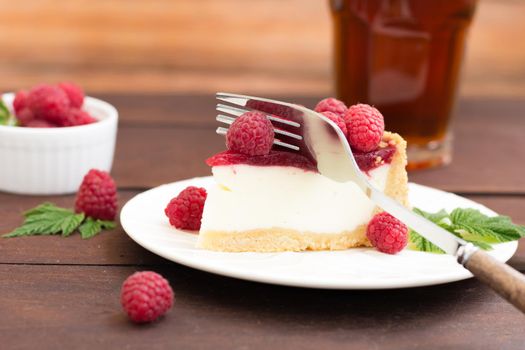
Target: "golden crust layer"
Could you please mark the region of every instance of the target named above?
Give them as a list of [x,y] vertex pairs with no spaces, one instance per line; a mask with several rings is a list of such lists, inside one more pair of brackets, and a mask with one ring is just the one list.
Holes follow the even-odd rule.
[[[362,225],[352,231],[347,231],[335,234],[331,233],[322,233],[304,232],[288,229],[275,228],[251,230],[242,232],[222,231],[208,231],[200,233],[197,245],[200,248],[217,251],[238,252],[270,252],[316,250],[341,250],[356,247],[371,246],[366,236],[366,225]],[[406,148],[406,142],[399,134],[384,132],[383,141],[396,146],[396,152],[391,162],[384,193],[408,207],[408,180],[405,168],[407,163]],[[375,212],[380,212],[381,208],[377,208]]]
[[352,231],[347,231],[335,234],[323,233],[304,232],[288,229],[275,228],[265,229],[260,229],[238,232],[206,231],[204,235],[199,237],[197,247],[205,249],[218,251],[239,252],[270,252],[293,251],[318,250],[342,250],[351,247],[371,246],[366,236],[366,226],[363,225]]

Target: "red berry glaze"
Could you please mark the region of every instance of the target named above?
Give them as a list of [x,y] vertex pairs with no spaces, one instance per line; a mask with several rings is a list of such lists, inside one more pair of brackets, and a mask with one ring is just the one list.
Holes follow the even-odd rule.
[[16,114],[18,113],[25,108],[26,108],[27,104],[27,98],[28,94],[25,90],[21,90],[17,92],[13,101],[13,108]]
[[384,132],[384,119],[380,112],[375,108],[366,104],[356,104],[349,108],[344,117],[348,132],[348,141],[352,148],[364,152],[369,152],[375,150],[378,146]]
[[240,153],[252,156],[266,155],[270,153],[274,139],[274,133],[272,124],[262,112],[251,111],[243,114],[234,121],[230,127],[226,135],[226,144],[229,150]]
[[319,113],[326,112],[331,112],[343,118],[348,108],[347,107],[343,102],[332,97],[329,97],[319,101],[314,110]]
[[70,106],[74,108],[81,108],[83,104],[84,100],[84,92],[81,87],[71,82],[63,82],[58,84],[58,87],[64,91],[68,98],[70,103]]
[[168,281],[160,275],[151,271],[146,271],[142,272],[137,272],[128,277],[123,283],[121,291],[121,304],[128,316],[133,322],[140,323],[146,323],[154,321],[165,314],[173,306],[174,300],[174,293]]
[[70,107],[69,99],[63,90],[55,86],[47,85],[39,85],[34,87],[29,91],[26,102],[31,111],[32,111],[36,118],[45,120],[58,125],[62,125],[68,114]]
[[380,251],[389,254],[395,254],[403,250],[407,244],[408,234],[408,230],[407,226],[386,212],[381,212],[383,213],[376,214],[369,223],[367,229],[367,237],[373,246],[377,248]]
[[87,216],[97,219],[106,220],[114,220],[117,209],[117,198],[115,182],[107,172],[95,169],[91,169],[85,176],[77,193],[75,205],[75,211],[79,213],[82,212]]
[[317,166],[304,156],[293,152],[280,151],[272,150],[268,155],[251,157],[246,155],[237,153],[230,151],[225,151],[217,154],[207,159],[205,163],[209,166],[217,166],[243,164],[257,166],[287,166],[296,167],[308,171],[317,171]]
[[332,121],[339,126],[345,136],[347,136],[347,128],[344,119],[340,116],[332,112],[326,111],[320,113]]
[[203,210],[207,194],[205,189],[192,186],[190,186],[180,192],[178,196],[174,198],[170,201],[165,209],[165,213],[169,220],[170,224],[179,229],[198,230],[200,229]]

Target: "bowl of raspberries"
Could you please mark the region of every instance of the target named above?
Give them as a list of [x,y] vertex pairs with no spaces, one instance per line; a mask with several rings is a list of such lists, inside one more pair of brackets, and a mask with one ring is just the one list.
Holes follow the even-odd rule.
[[117,110],[110,104],[98,99],[85,96],[83,89],[74,83],[65,82],[54,85],[40,84],[26,90],[1,95],[0,104],[0,191],[24,194],[42,195],[74,193],[78,188],[85,173],[92,168],[110,171],[112,165],[116,139],[118,116]]

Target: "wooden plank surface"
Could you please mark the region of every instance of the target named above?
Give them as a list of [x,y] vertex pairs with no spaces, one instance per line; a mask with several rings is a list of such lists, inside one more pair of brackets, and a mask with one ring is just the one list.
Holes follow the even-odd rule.
[[201,349],[205,348],[222,349],[333,349],[366,348],[413,349],[433,347],[463,349],[522,349],[525,327],[522,314],[478,282],[473,280],[431,287],[380,291],[328,291],[291,288],[244,282],[192,270],[176,265],[153,268],[168,278],[175,291],[175,306],[162,322],[140,327],[130,323],[120,310],[119,295],[121,283],[137,267],[49,266],[24,266],[0,265],[0,308],[3,312],[0,328],[3,344],[12,345],[12,349],[50,348],[89,349],[97,348],[108,349]]
[[[0,38],[3,50],[0,59],[0,90],[13,90],[45,81],[75,80],[90,91],[212,92],[219,90],[232,90],[263,94],[273,93],[310,95],[329,94],[331,90],[331,27],[328,1],[280,0],[251,1],[237,0],[196,1],[192,0],[71,0],[64,2],[49,0],[0,0]],[[525,42],[519,39],[525,28],[525,2],[513,0],[480,0],[470,34],[461,94],[491,96],[525,96]]]

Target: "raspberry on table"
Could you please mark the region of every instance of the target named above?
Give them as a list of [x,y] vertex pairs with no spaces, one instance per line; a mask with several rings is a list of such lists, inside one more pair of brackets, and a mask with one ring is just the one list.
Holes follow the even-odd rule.
[[97,120],[90,115],[85,111],[80,109],[74,108],[73,108],[69,110],[69,111],[66,118],[64,119],[63,126],[74,126],[85,125],[93,123],[97,121]]
[[97,219],[104,220],[114,220],[116,215],[117,207],[117,191],[115,183],[108,172],[95,169],[91,169],[85,176],[80,186],[76,196],[75,209],[77,213],[83,212],[87,216]]
[[145,271],[141,272],[136,272],[127,278],[123,283],[121,291],[121,304],[128,316],[133,322],[140,323],[145,323],[154,321],[165,314],[173,306],[174,300],[174,293],[168,281],[159,274],[152,271]]
[[44,85],[38,85],[32,88],[28,93],[26,101],[27,106],[38,119],[43,119],[58,125],[63,125],[63,123],[66,118],[70,108],[70,102],[65,92],[61,89],[55,86],[48,85],[42,84]]
[[346,137],[347,135],[347,128],[343,118],[332,112],[326,111],[320,113],[335,123],[341,130]]
[[408,235],[408,229],[406,225],[385,211],[374,216],[368,224],[367,231],[367,237],[373,246],[377,248],[379,251],[390,254],[395,254],[401,251],[407,245]]
[[381,113],[375,108],[366,104],[357,104],[350,107],[344,116],[344,118],[348,132],[348,141],[351,147],[359,151],[368,152],[377,149],[384,132],[384,119]]
[[251,111],[243,114],[234,121],[230,127],[226,135],[226,144],[229,150],[240,153],[252,156],[268,155],[272,147],[274,139],[274,133],[273,126],[264,113],[255,111]]
[[165,214],[169,219],[171,225],[179,229],[198,230],[200,229],[203,210],[207,194],[205,189],[193,186],[189,186],[179,193],[179,195],[172,199],[165,208]]
[[84,92],[81,87],[71,82],[63,82],[58,84],[58,87],[64,91],[68,98],[70,103],[70,106],[74,108],[81,108],[83,104],[85,95]]
[[326,112],[331,112],[341,117],[343,117],[348,109],[344,102],[332,97],[329,97],[319,101],[314,110],[319,113]]
[[27,104],[27,98],[28,94],[25,90],[21,90],[17,92],[13,101],[13,108],[15,112],[15,114],[19,113],[20,111],[26,108]]

